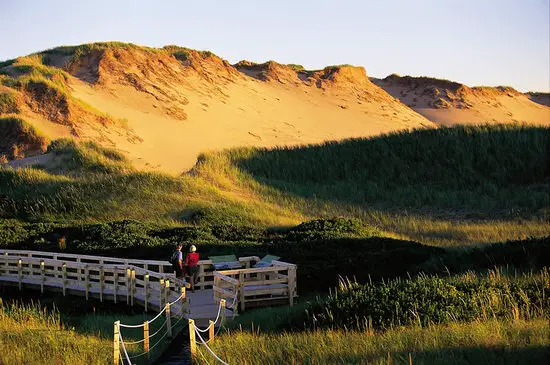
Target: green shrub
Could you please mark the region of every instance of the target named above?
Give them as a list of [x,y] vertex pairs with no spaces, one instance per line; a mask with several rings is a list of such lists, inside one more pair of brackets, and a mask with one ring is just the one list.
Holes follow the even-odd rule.
[[446,278],[427,276],[421,276],[411,279],[395,279],[380,283],[359,284],[352,282],[343,282],[337,290],[326,299],[318,301],[308,308],[302,321],[312,328],[331,328],[368,329],[370,320],[374,328],[389,328],[395,326],[415,324],[426,326],[430,324],[447,323],[459,321],[486,320],[492,318],[523,319],[531,319],[550,315],[550,272],[545,269],[538,273],[515,276],[505,276],[497,272],[490,272],[488,276],[481,276],[471,273],[456,277]]

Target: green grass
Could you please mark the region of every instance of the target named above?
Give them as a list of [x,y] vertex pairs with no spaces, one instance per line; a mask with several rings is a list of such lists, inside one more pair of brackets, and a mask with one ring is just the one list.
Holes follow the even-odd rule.
[[37,129],[32,125],[20,118],[16,117],[0,117],[0,130],[2,130],[2,136],[0,136],[0,155],[6,154],[9,159],[18,159],[24,157],[28,154],[39,154],[44,151],[48,142],[47,138]]
[[[402,327],[371,335],[366,331],[322,330],[310,332],[269,334],[246,331],[234,331],[220,336],[210,345],[214,352],[224,360],[234,364],[388,364],[388,352],[393,364],[409,364],[409,354],[411,354],[413,364],[517,364],[521,363],[546,364],[549,355],[550,337],[550,327],[547,320],[542,319],[528,322],[520,321],[490,321],[430,326],[426,328],[414,327]],[[211,363],[215,360],[203,347],[199,347],[198,364]]]
[[13,92],[0,92],[0,114],[4,114],[13,113],[15,114],[20,112],[20,109],[17,100],[17,95]]
[[76,332],[74,328],[63,325],[58,313],[45,310],[40,305],[20,305],[16,304],[6,305],[0,304],[0,363],[7,365],[18,364],[48,364],[57,363],[69,365],[74,364],[109,364],[112,360],[112,340],[94,335],[86,335]]
[[[393,134],[386,136],[303,147],[271,149],[242,148],[202,155],[192,173],[177,177],[163,174],[111,169],[101,170],[75,166],[79,174],[51,175],[20,170],[16,171],[0,170],[0,186],[16,209],[6,217],[37,221],[96,222],[126,219],[133,219],[171,225],[186,224],[230,224],[235,226],[270,227],[292,226],[308,219],[338,217],[355,217],[389,237],[414,240],[440,246],[466,246],[532,237],[542,237],[550,234],[547,218],[550,201],[547,192],[549,174],[548,167],[548,128],[514,125],[508,126],[455,127]],[[31,211],[26,207],[34,205],[41,207]]]

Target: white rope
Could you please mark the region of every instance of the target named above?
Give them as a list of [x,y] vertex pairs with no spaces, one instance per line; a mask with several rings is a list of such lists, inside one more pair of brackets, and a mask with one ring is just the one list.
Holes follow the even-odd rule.
[[126,349],[124,343],[124,342],[120,333],[119,331],[119,339],[121,343],[124,353],[129,365],[132,365]]
[[208,346],[200,334],[200,332],[196,331],[196,327],[195,330],[195,332],[198,337],[202,343],[209,351],[214,357],[217,360],[221,363],[225,365],[228,365],[228,363],[219,358]]
[[162,310],[152,319],[148,321],[146,321],[150,324],[160,317],[165,311],[166,309],[165,305]]
[[169,302],[170,306],[171,306],[180,300],[184,296],[183,292],[177,299],[170,303]]
[[145,339],[142,339],[138,341],[127,342],[124,344],[128,345],[131,345],[138,344],[145,341]]
[[120,323],[119,326],[125,328],[139,328],[144,326],[144,324],[136,325],[127,325]]
[[229,305],[226,304],[226,308],[231,309],[232,309],[236,302],[239,291],[238,287],[237,290],[235,292],[232,303],[233,304]]
[[157,335],[160,331],[164,329],[164,325],[166,324],[167,320],[166,318],[164,322],[155,333],[149,336],[149,338],[151,338]]
[[197,327],[195,327],[197,330],[203,333],[207,332],[210,328],[211,326],[216,324],[218,321],[220,317],[221,311],[221,303],[220,301],[217,315],[216,320],[209,324],[209,326],[205,329],[201,329]]

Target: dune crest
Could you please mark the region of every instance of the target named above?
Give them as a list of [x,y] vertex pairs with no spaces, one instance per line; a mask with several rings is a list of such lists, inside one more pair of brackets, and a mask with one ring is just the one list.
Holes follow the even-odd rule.
[[539,102],[534,102],[535,96],[521,93],[510,87],[471,87],[451,81],[425,77],[398,76],[394,74],[382,79],[372,79],[373,82],[411,108],[432,121],[441,125],[520,122],[533,124],[550,125],[550,108]]

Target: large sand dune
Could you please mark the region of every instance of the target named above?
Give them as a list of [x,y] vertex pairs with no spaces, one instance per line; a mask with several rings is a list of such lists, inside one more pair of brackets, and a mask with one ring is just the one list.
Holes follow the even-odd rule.
[[391,75],[383,79],[372,79],[373,82],[426,118],[441,125],[492,123],[504,123],[519,122],[546,125],[550,125],[550,108],[544,104],[546,98],[539,93],[531,94],[523,94],[510,87],[471,87],[455,82],[425,77],[416,77]]
[[[234,67],[225,61],[209,53],[186,50],[183,56],[175,50],[155,50],[138,47],[116,47],[93,50],[77,57],[63,57],[50,50],[48,64],[67,71],[64,82],[70,97],[66,101],[75,120],[52,118],[50,113],[43,113],[28,106],[36,102],[26,90],[21,91],[28,102],[22,105],[20,115],[45,133],[49,139],[73,135],[83,139],[92,139],[127,152],[137,166],[179,173],[192,168],[200,151],[241,146],[273,146],[301,144],[375,135],[395,130],[434,126],[431,122],[398,101],[370,81],[362,67],[342,66],[332,67],[316,72],[297,71],[289,67],[273,63]],[[98,115],[104,118],[93,124]]]

